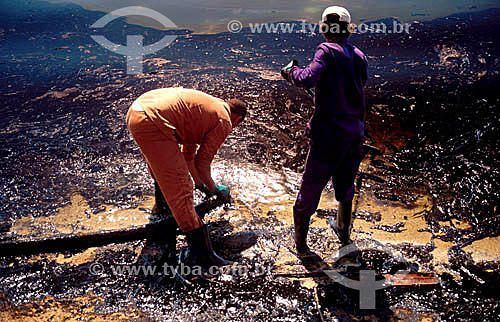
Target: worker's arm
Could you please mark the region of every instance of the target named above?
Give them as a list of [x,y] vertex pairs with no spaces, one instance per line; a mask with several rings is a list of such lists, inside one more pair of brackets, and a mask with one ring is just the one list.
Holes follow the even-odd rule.
[[202,180],[196,168],[195,163],[195,154],[198,148],[199,147],[195,144],[183,144],[181,148],[181,151],[187,164],[190,173],[195,183],[195,186],[201,186],[202,182]]
[[313,61],[306,68],[302,69],[297,66],[293,66],[290,70],[289,74],[289,78],[290,82],[300,87],[311,88],[315,87],[316,84],[327,67],[327,54],[323,48],[317,48]]
[[211,175],[211,164],[220,147],[232,130],[231,123],[226,120],[219,120],[219,124],[213,129],[205,135],[204,139],[195,157],[195,165],[201,180],[207,187],[210,191],[214,192],[215,184]]

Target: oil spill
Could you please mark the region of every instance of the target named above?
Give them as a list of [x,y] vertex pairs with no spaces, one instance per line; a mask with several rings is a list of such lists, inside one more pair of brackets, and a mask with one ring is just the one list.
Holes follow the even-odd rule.
[[85,234],[107,230],[115,230],[144,225],[149,222],[149,212],[139,210],[142,209],[151,209],[154,202],[152,198],[148,198],[135,209],[124,210],[116,207],[102,206],[91,212],[88,204],[80,194],[73,194],[70,198],[71,204],[59,210],[54,216],[40,217],[36,218],[31,216],[22,217],[14,221],[8,233],[12,239],[21,239],[24,237],[48,238],[68,234]]
[[[367,89],[369,106],[367,142],[383,150],[383,154],[364,161],[358,185],[353,238],[372,246],[360,253],[362,268],[389,272],[399,265],[389,257],[403,256],[413,270],[439,272],[442,283],[439,288],[390,288],[377,292],[377,311],[357,310],[358,293],[319,278],[284,278],[279,273],[306,274],[325,267],[339,246],[326,221],[336,207],[330,187],[322,197],[319,214],[313,218],[308,245],[323,260],[309,267],[294,255],[292,209],[308,145],[302,130],[313,111],[310,98],[301,90],[277,80],[276,71],[293,56],[305,65],[321,37],[313,34],[250,34],[186,35],[144,64],[145,75],[126,76],[123,61],[96,45],[80,32],[68,38],[52,37],[57,31],[50,28],[33,40],[33,47],[50,49],[34,52],[16,47],[15,37],[31,38],[33,32],[21,26],[4,40],[13,45],[0,52],[1,91],[4,95],[0,133],[3,144],[0,148],[2,238],[21,238],[122,227],[145,221],[151,201],[152,182],[123,121],[130,102],[146,90],[169,86],[193,87],[223,98],[239,97],[251,104],[248,120],[232,132],[214,164],[214,179],[231,187],[236,202],[232,207],[215,211],[207,216],[216,250],[247,268],[247,274],[223,276],[187,290],[164,276],[114,274],[112,266],[154,263],[161,253],[161,247],[145,240],[75,252],[0,258],[0,318],[17,318],[63,318],[70,314],[84,319],[191,320],[269,320],[495,320],[499,314],[499,296],[494,288],[500,281],[497,252],[499,226],[498,213],[498,105],[499,59],[498,9],[413,24],[409,35],[354,34],[353,41],[370,56],[371,78]],[[92,12],[78,11],[76,24],[96,20]],[[104,274],[92,275],[89,271],[92,263],[103,264]],[[79,50],[52,50],[67,46],[71,40]],[[123,29],[119,26],[108,35],[119,39]],[[178,250],[186,246],[182,237],[178,238]]]
[[83,296],[76,298],[71,301],[59,301],[52,297],[48,297],[42,300],[38,301],[18,307],[13,307],[9,304],[0,304],[0,319],[4,321],[11,321],[15,322],[28,321],[59,321],[75,319],[75,317],[83,316],[88,320],[99,322],[102,321],[148,321],[147,316],[131,306],[127,311],[105,314],[95,313],[94,308],[100,304],[103,299]]

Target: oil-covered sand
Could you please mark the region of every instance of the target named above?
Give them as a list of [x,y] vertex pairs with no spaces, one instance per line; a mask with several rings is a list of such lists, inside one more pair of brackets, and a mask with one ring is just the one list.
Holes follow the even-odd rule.
[[[382,150],[382,155],[366,155],[357,184],[353,238],[366,249],[360,251],[361,268],[389,274],[396,266],[391,257],[403,257],[414,271],[438,273],[441,283],[434,287],[391,287],[377,292],[377,310],[359,310],[357,291],[307,273],[329,266],[339,246],[326,222],[337,208],[331,189],[324,192],[318,214],[313,217],[308,245],[323,259],[315,265],[303,265],[294,254],[292,210],[308,145],[302,131],[313,110],[308,95],[280,80],[278,70],[293,56],[305,65],[321,37],[307,34],[225,34],[181,37],[160,55],[146,59],[144,76],[127,76],[124,71],[124,60],[97,47],[85,33],[46,35],[46,53],[28,52],[18,56],[1,55],[3,105],[1,161],[2,241],[48,237],[60,234],[82,234],[146,224],[152,201],[152,184],[137,147],[128,134],[123,118],[130,104],[141,92],[158,87],[181,86],[196,88],[223,98],[239,97],[250,103],[249,119],[232,133],[212,166],[215,179],[231,187],[234,205],[211,212],[206,218],[216,250],[247,269],[243,274],[225,274],[188,290],[162,275],[118,274],[112,270],[116,266],[155,264],[161,248],[152,241],[142,240],[80,251],[0,258],[0,321],[94,320],[279,320],[496,320],[500,312],[497,287],[499,280],[498,158],[499,40],[494,31],[498,26],[498,10],[414,24],[409,35],[354,35],[353,40],[370,58],[370,79],[367,92],[369,105],[367,142]],[[16,37],[29,36],[31,31],[20,28]],[[178,237],[177,250],[186,246],[183,237]],[[14,34],[2,33],[5,41],[14,41]],[[90,273],[97,263],[104,272]]]

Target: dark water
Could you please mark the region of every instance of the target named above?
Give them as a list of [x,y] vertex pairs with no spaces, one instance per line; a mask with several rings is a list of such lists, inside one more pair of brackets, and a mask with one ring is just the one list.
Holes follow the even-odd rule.
[[[48,216],[65,204],[72,192],[79,191],[93,208],[106,203],[126,207],[136,206],[140,197],[151,194],[152,187],[136,146],[130,138],[124,123],[125,114],[131,102],[141,93],[158,87],[181,86],[196,88],[223,98],[239,97],[250,103],[249,120],[235,130],[218,156],[235,164],[246,162],[263,165],[271,169],[287,168],[300,172],[305,157],[307,141],[303,136],[304,124],[313,111],[308,95],[276,78],[276,71],[293,56],[304,65],[321,39],[319,35],[297,34],[242,34],[191,35],[187,32],[169,47],[148,58],[162,58],[169,61],[147,59],[143,76],[130,76],[125,74],[125,59],[102,48],[89,37],[87,26],[103,15],[71,5],[50,6],[36,2],[18,1],[9,4],[9,15],[0,14],[0,91],[2,95],[0,127],[0,213],[5,231],[11,219],[23,216]],[[394,166],[381,162],[371,164],[371,173],[389,178],[384,184],[375,182],[373,188],[379,199],[411,202],[415,191],[427,191],[434,197],[435,207],[424,216],[429,224],[454,218],[469,222],[473,228],[463,235],[450,228],[443,239],[460,239],[465,245],[488,236],[498,236],[500,231],[497,209],[499,202],[499,98],[500,44],[498,34],[500,11],[491,10],[483,13],[464,14],[413,25],[409,35],[356,34],[352,40],[370,56],[370,80],[367,89],[369,106],[367,142],[380,147]],[[100,307],[103,313],[118,311],[133,303],[150,316],[172,317],[175,310],[179,319],[230,317],[237,319],[262,318],[320,320],[315,295],[323,315],[342,316],[337,307],[355,307],[356,299],[328,287],[319,289],[316,295],[287,281],[267,276],[250,279],[246,277],[219,287],[203,287],[181,293],[170,291],[173,285],[159,286],[146,278],[103,276],[97,279],[87,276],[88,267],[65,268],[62,276],[53,275],[48,262],[27,263],[25,258],[16,258],[14,268],[1,264],[1,284],[9,302],[20,304],[49,295],[75,297],[91,291],[104,299]],[[403,303],[414,312],[433,312],[443,320],[469,319],[493,320],[499,315],[498,297],[492,287],[499,282],[497,267],[478,267],[458,249],[451,263],[452,267],[464,267],[487,282],[485,287],[479,285],[465,272],[461,284],[445,274],[441,288],[409,293],[391,289],[381,293],[382,308],[376,312],[347,311],[363,318],[392,319],[389,307],[395,303]],[[104,250],[99,259],[111,262],[129,262],[133,256],[128,248],[120,252]],[[125,41],[124,21],[114,21],[104,33],[113,42]],[[146,42],[155,42],[164,33],[127,24],[127,34],[147,31]],[[386,140],[386,123],[399,123],[403,136]],[[363,254],[367,267],[381,266],[382,256]],[[291,232],[262,232],[270,240],[281,240]],[[415,248],[406,251],[425,258],[428,250]],[[266,260],[257,258],[245,265],[266,264]]]
[[[338,5],[348,8],[355,23],[374,20],[386,17],[395,17],[404,21],[429,20],[457,13],[480,11],[498,7],[498,3],[493,0],[444,0],[437,3],[430,0],[385,0],[381,1],[365,0],[337,1],[333,3],[323,3],[312,0],[280,0],[243,2],[239,1],[197,0],[190,0],[180,2],[143,0],[140,5],[157,11],[168,17],[179,26],[193,30],[198,33],[227,32],[226,24],[232,20],[239,20],[245,25],[249,23],[271,22],[287,20],[306,20],[317,24],[325,7],[332,5]],[[53,3],[74,3],[82,6],[87,9],[104,9],[104,11],[110,11],[132,5],[138,5],[135,1],[112,0],[49,0]],[[149,26],[155,22],[145,19],[139,22]]]

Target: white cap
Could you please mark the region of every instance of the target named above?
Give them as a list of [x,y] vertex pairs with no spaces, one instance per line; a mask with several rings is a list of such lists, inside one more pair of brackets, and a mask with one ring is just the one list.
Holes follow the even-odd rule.
[[351,16],[347,9],[343,7],[337,6],[331,6],[327,8],[323,11],[322,18],[322,22],[326,22],[327,18],[327,16],[331,14],[335,14],[339,16],[339,21],[342,22],[351,23]]

